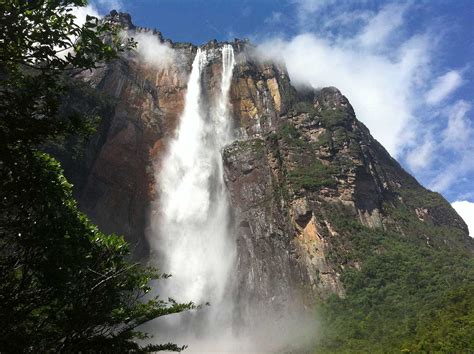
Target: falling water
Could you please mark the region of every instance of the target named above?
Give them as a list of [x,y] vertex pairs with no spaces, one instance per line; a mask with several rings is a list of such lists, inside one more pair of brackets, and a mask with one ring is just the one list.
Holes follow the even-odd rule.
[[210,107],[204,107],[201,83],[202,74],[206,67],[208,54],[199,48],[193,62],[185,99],[185,107],[175,136],[169,146],[169,152],[163,162],[157,178],[159,184],[161,216],[157,223],[160,237],[158,246],[165,259],[163,271],[172,274],[172,278],[166,282],[169,286],[167,292],[180,301],[193,301],[197,303],[210,303],[212,308],[218,308],[224,299],[230,271],[234,261],[235,248],[229,236],[229,226],[228,203],[223,178],[221,148],[231,140],[231,129],[228,105],[228,97],[234,64],[233,47],[226,44],[222,49],[222,78],[220,92],[215,102],[211,103]]
[[[305,316],[295,312],[293,317],[283,317],[257,311],[245,319],[246,324],[238,324],[236,328],[232,328],[232,312],[238,313],[238,308],[233,309],[232,286],[236,253],[234,241],[229,230],[229,205],[224,183],[221,149],[233,140],[229,104],[229,93],[235,61],[232,45],[225,45],[221,48],[222,56],[222,78],[217,96],[209,95],[202,90],[203,73],[207,70],[208,58],[215,55],[199,48],[194,59],[185,97],[185,107],[175,135],[169,145],[169,151],[156,173],[160,198],[157,202],[160,213],[154,214],[152,222],[152,245],[160,256],[161,271],[172,274],[172,278],[160,283],[159,294],[164,298],[170,296],[181,302],[192,301],[200,305],[208,302],[212,305],[192,313],[177,314],[160,320],[154,325],[155,339],[189,345],[188,352],[273,352],[284,348],[302,333],[301,325],[311,332],[313,321],[303,322]],[[209,97],[216,98],[209,102]]]

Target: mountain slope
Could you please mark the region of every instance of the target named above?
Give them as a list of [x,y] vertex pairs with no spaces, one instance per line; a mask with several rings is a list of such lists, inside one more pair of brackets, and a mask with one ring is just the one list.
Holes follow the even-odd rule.
[[[318,311],[324,324],[321,331],[325,334],[318,350],[335,351],[395,351],[405,348],[417,350],[466,350],[466,338],[446,347],[446,332],[431,340],[436,343],[419,347],[416,339],[427,325],[429,316],[435,317],[435,312],[461,293],[463,301],[470,301],[473,289],[462,286],[474,280],[474,241],[469,238],[466,225],[443,197],[425,189],[399,166],[356,118],[348,101],[336,88],[327,88],[315,93],[313,98],[300,101],[297,95],[287,114],[280,116],[279,128],[257,137],[234,143],[225,150],[224,155],[228,184],[236,217],[235,223],[238,237],[240,277],[238,289],[242,308],[253,310],[252,302],[265,303],[275,311],[299,296],[310,306],[315,299],[327,299]],[[471,330],[474,307],[462,307],[466,318],[460,328],[450,327],[453,338]]]
[[[326,333],[319,344],[321,350],[390,351],[405,348],[412,350],[440,350],[435,338],[428,338],[429,318],[446,318],[449,314],[437,311],[444,306],[457,306],[453,299],[460,296],[468,304],[460,310],[467,319],[452,338],[472,327],[472,309],[466,299],[473,295],[472,288],[463,286],[474,280],[474,242],[468,235],[466,224],[442,196],[425,189],[395,161],[358,120],[348,100],[335,87],[318,90],[293,88],[283,65],[260,60],[250,43],[237,40],[231,43],[237,55],[230,95],[233,112],[235,142],[222,151],[225,179],[230,198],[237,252],[234,295],[238,314],[236,321],[256,325],[260,313],[291,313],[295,306],[306,311],[320,305],[318,315],[324,324],[320,331]],[[85,150],[90,160],[79,176],[72,176],[72,166],[65,166],[67,175],[82,180],[75,192],[82,209],[105,231],[122,233],[133,243],[139,245],[137,252],[141,257],[149,254],[146,237],[149,215],[159,212],[159,206],[151,202],[157,198],[153,170],[159,167],[184,106],[186,83],[197,48],[191,44],[165,41],[159,32],[135,27],[127,14],[111,13],[108,20],[122,23],[133,34],[146,33],[173,50],[176,59],[169,66],[159,67],[145,61],[136,53],[129,53],[110,65],[81,77],[100,92],[114,98],[113,111]],[[209,100],[215,95],[221,72],[221,61],[218,54],[210,57],[202,83]],[[223,44],[212,41],[202,47],[216,53]],[[470,344],[457,340],[451,350],[463,349]],[[423,339],[428,347],[419,347]]]

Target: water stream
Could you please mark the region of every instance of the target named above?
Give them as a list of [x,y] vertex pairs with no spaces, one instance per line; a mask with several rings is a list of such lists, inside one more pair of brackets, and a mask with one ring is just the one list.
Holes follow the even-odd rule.
[[231,119],[229,112],[229,93],[235,61],[232,45],[225,45],[221,48],[222,60],[222,76],[218,95],[206,95],[203,89],[203,74],[207,67],[209,54],[204,50],[198,49],[192,65],[185,98],[185,106],[174,137],[170,142],[168,152],[156,174],[160,197],[158,204],[161,211],[154,223],[159,241],[156,244],[161,255],[161,270],[173,276],[164,282],[166,287],[160,290],[161,295],[170,296],[181,302],[193,301],[198,304],[211,304],[196,314],[199,318],[195,325],[201,328],[211,324],[230,328],[232,305],[231,293],[229,287],[232,270],[235,260],[235,242],[230,235],[229,224],[229,205],[223,178],[221,149],[232,140]]

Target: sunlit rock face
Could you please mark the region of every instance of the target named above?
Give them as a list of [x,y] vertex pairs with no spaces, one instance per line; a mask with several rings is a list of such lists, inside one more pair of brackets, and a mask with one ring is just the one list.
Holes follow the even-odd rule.
[[[141,256],[147,254],[148,248],[145,238],[145,232],[148,222],[148,208],[155,191],[155,184],[152,165],[160,159],[166,147],[166,139],[172,135],[184,106],[184,98],[188,76],[196,48],[190,45],[184,45],[177,49],[180,60],[161,68],[143,61],[137,53],[132,52],[101,68],[81,75],[83,79],[108,96],[116,103],[114,113],[105,126],[101,126],[99,143],[94,146],[91,153],[94,157],[87,175],[87,183],[77,193],[81,208],[106,232],[114,232],[125,235]],[[161,37],[159,32],[149,32],[159,40]]]
[[[372,138],[367,128],[357,120],[349,101],[335,88],[326,88],[312,92],[304,91],[297,92],[291,87],[279,87],[282,97],[290,97],[286,110],[279,112],[272,126],[228,146],[223,153],[226,180],[232,202],[238,251],[238,297],[243,310],[248,305],[250,313],[254,302],[267,305],[274,309],[280,309],[296,299],[310,308],[313,300],[335,294],[342,297],[346,294],[339,276],[346,267],[361,268],[357,260],[347,261],[341,254],[351,252],[350,245],[335,231],[334,216],[335,211],[369,228],[384,230],[395,230],[410,237],[421,237],[413,233],[413,225],[398,218],[397,212],[401,210],[427,224],[448,229],[442,238],[436,241],[439,246],[473,251],[464,222],[441,196],[425,189],[396,162],[376,140]],[[431,234],[422,236],[431,241]]]
[[[332,217],[336,211],[371,229],[395,230],[408,237],[424,237],[431,245],[474,251],[465,223],[442,197],[425,189],[396,162],[357,119],[349,101],[335,88],[314,89],[293,87],[284,67],[279,64],[259,60],[249,42],[237,40],[231,43],[235,53],[235,64],[229,93],[230,115],[233,140],[222,149],[224,179],[230,203],[232,233],[236,252],[234,297],[241,318],[250,317],[256,307],[277,310],[297,304],[310,309],[316,299],[335,294],[342,297],[346,293],[340,278],[341,272],[349,266],[359,270],[360,264],[355,260],[347,261],[340,255],[349,252],[350,243],[341,241]],[[197,47],[187,43],[175,43],[163,39],[159,32],[135,27],[126,15],[115,13],[110,16],[120,23],[125,23],[130,35],[147,33],[173,50],[175,60],[162,66],[147,62],[136,52],[126,54],[116,61],[90,73],[83,73],[81,78],[113,98],[115,110],[93,139],[87,152],[90,162],[83,172],[86,182],[75,190],[81,207],[104,231],[122,234],[135,246],[139,257],[151,254],[145,236],[149,231],[150,219],[159,212],[160,206],[151,202],[159,199],[155,172],[167,154],[169,141],[173,138],[184,108],[187,85]],[[210,54],[202,78],[204,104],[218,96],[222,72],[222,61],[218,53],[223,44],[212,41],[201,47]],[[427,234],[415,235],[412,227],[401,221],[397,214],[400,210],[417,218],[417,222],[439,228],[440,232],[436,239]]]

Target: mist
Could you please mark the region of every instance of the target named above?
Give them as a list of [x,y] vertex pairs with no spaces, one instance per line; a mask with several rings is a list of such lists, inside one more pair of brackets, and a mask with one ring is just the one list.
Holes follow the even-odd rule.
[[158,69],[167,67],[175,62],[176,62],[177,57],[176,53],[171,47],[168,43],[164,43],[160,41],[159,37],[150,32],[137,32],[132,36],[137,43],[137,47],[136,49],[141,59],[146,63],[153,66]]

